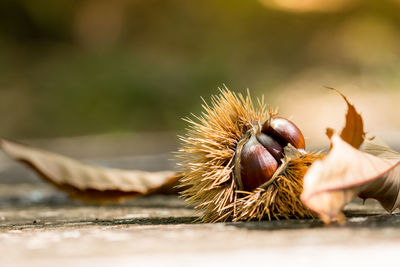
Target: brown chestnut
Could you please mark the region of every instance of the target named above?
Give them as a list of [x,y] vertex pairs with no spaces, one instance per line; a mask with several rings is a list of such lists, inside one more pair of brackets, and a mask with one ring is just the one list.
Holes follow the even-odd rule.
[[243,189],[249,191],[253,190],[259,186],[267,181],[275,172],[278,167],[278,162],[264,146],[259,142],[255,136],[251,136],[250,138],[243,146],[240,157],[240,179],[241,185]]
[[276,160],[279,164],[280,163],[282,158],[283,158],[283,148],[274,138],[270,136],[260,132],[256,137],[258,142],[262,144],[271,154]]
[[289,143],[298,149],[305,149],[305,143],[304,138],[301,132],[294,123],[286,119],[278,117],[273,117],[261,125],[254,125],[246,134],[238,144],[237,151],[237,159],[235,163],[235,175],[239,189],[248,191],[252,191],[271,179],[278,168],[282,163],[284,147],[288,145]]
[[272,117],[271,119],[266,121],[263,125],[261,131],[264,133],[273,137],[284,147],[289,143],[298,149],[305,149],[305,143],[304,136],[296,125],[292,122],[284,118],[278,117]]

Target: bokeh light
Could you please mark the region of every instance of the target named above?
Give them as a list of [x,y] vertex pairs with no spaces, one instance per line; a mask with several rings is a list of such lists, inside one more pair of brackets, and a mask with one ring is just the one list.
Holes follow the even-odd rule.
[[[200,2],[151,0],[147,1],[127,0],[108,1],[102,0],[73,1],[67,0],[12,1],[7,0],[0,2],[0,130],[2,135],[14,138],[43,138],[121,132],[182,131],[186,125],[181,118],[201,111],[201,97],[208,98],[224,85],[236,91],[245,92],[248,87],[254,97],[265,93],[268,104],[280,107],[281,112],[297,120],[312,141],[323,137],[324,127],[344,118],[339,113],[340,100],[322,86],[336,87],[351,97],[354,103],[359,104],[368,122],[367,129],[395,132],[400,128],[400,122],[395,109],[400,83],[400,1],[313,0],[301,1],[282,0],[224,1],[205,0]],[[321,113],[324,108],[327,114],[316,119]]]

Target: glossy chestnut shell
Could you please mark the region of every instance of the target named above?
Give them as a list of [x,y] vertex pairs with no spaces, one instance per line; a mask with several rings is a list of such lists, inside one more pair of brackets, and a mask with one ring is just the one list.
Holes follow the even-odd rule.
[[305,149],[305,143],[304,136],[296,125],[292,122],[284,118],[278,117],[272,117],[261,126],[254,126],[245,138],[244,142],[238,144],[237,153],[238,160],[236,161],[235,174],[238,186],[240,190],[251,191],[255,189],[270,180],[282,162],[284,149],[289,143],[297,149]]

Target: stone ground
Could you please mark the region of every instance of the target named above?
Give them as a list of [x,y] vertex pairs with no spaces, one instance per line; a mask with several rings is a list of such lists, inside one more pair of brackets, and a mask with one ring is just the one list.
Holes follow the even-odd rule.
[[[0,157],[0,266],[158,266],[237,266],[260,265],[331,266],[355,264],[361,266],[374,266],[397,261],[396,256],[400,248],[400,213],[389,215],[374,201],[367,201],[364,206],[358,199],[346,206],[347,223],[343,226],[335,225],[326,228],[318,219],[227,223],[208,224],[195,222],[196,216],[192,209],[176,196],[155,196],[138,198],[119,205],[107,205],[103,206],[87,205],[73,201],[33,176],[22,167]],[[131,158],[123,158],[109,165],[123,165],[129,161],[133,162]],[[157,159],[162,161],[163,156]]]
[[193,222],[196,218],[194,212],[175,196],[155,196],[139,198],[120,205],[94,206],[81,204],[70,200],[46,185],[25,185],[2,185],[0,211],[0,266],[85,266],[89,265],[104,266],[112,265],[123,266],[207,266],[259,264],[263,262],[270,264],[308,266],[330,266],[349,263],[353,260],[360,265],[373,266],[395,258],[400,246],[400,214],[387,215],[375,202],[369,200],[364,207],[359,201],[350,204],[346,210],[348,221],[344,226],[325,226],[318,220],[290,220],[207,224]]

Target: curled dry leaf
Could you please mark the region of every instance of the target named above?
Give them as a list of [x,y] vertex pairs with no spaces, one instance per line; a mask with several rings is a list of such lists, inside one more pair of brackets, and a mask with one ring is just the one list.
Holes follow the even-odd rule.
[[[365,184],[366,185],[361,186],[359,196],[364,199],[371,198],[378,200],[381,204],[388,212],[392,212],[400,206],[400,166],[397,165],[394,169],[388,172],[381,177]],[[378,145],[371,143],[367,143],[363,146],[362,150],[370,154],[389,160],[400,161],[400,153],[397,152],[385,146]]]
[[338,90],[333,88],[327,88],[333,90],[339,94],[345,101],[347,105],[347,111],[345,123],[345,127],[342,130],[340,135],[342,139],[356,148],[359,148],[362,144],[365,138],[365,136],[363,124],[363,120],[361,116],[357,111],[354,106],[350,103],[345,95]]
[[175,186],[179,178],[179,174],[172,171],[152,172],[113,169],[87,165],[67,157],[12,142],[4,139],[0,139],[0,148],[12,158],[22,162],[34,170],[46,181],[54,185],[59,189],[68,193],[70,197],[82,200],[86,202],[102,203],[105,202],[119,202],[127,198],[154,193],[176,193]]
[[[335,134],[332,129],[327,128],[327,134],[331,142],[331,150],[324,159],[314,162],[304,177],[304,189],[301,197],[302,201],[307,207],[316,212],[325,223],[329,223],[332,221],[344,222],[345,218],[342,212],[343,207],[356,195],[364,199],[371,198],[378,200],[387,211],[391,212],[397,208],[400,204],[399,194],[400,190],[400,154],[392,150],[387,147],[375,145],[369,142],[364,143],[365,135],[363,127],[363,121],[361,116],[343,94],[336,89],[330,88],[340,94],[347,103],[348,109],[346,116],[346,123],[340,135]],[[357,149],[362,145],[361,150]]]
[[[399,192],[398,182],[393,182],[399,180],[399,172],[396,167],[400,164],[400,157],[380,157],[358,150],[351,146],[335,133],[331,138],[331,150],[325,158],[314,162],[304,177],[304,189],[301,197],[302,201],[307,207],[316,212],[325,223],[333,221],[343,221],[344,217],[341,211],[346,204],[356,195],[360,193],[365,198],[375,198],[386,203],[393,202],[387,197],[391,198],[394,194],[392,190],[397,192],[394,203],[388,204],[385,206],[396,205],[398,190]],[[382,185],[386,190],[380,190]],[[386,189],[393,193],[388,194]]]

